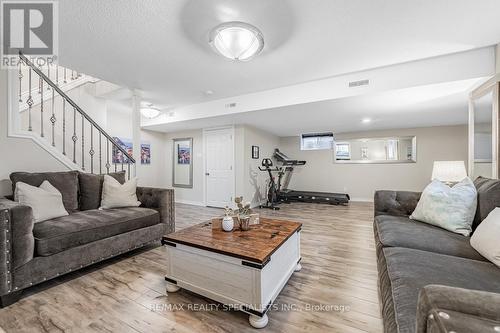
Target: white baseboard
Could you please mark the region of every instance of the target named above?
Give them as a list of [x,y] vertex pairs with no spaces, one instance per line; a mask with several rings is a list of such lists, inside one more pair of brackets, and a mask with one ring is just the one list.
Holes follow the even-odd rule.
[[[179,199],[176,199],[175,202],[177,203],[190,205],[199,206],[205,207],[205,204],[202,202]],[[351,198],[350,202],[373,202],[373,198],[363,198],[359,197],[361,198]],[[265,202],[264,202],[260,204],[258,203],[252,203],[251,208],[253,209],[266,204]]]
[[205,207],[204,206],[206,205],[202,202],[194,201],[179,199],[175,199],[175,202],[178,203],[190,205],[201,206]]
[[373,198],[351,198],[350,201],[353,202],[372,202],[374,201]]

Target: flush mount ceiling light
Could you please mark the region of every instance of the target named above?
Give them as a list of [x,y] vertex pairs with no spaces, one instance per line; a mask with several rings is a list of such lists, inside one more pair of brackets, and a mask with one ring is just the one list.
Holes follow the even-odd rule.
[[216,51],[223,56],[232,60],[247,61],[251,59],[261,52],[264,46],[264,41],[262,33],[255,27],[247,23],[234,21],[223,23],[215,27],[211,32],[209,38],[209,42]]
[[152,104],[147,106],[142,106],[140,109],[141,114],[146,118],[151,119],[158,117],[160,114],[161,113],[160,110],[152,106]]

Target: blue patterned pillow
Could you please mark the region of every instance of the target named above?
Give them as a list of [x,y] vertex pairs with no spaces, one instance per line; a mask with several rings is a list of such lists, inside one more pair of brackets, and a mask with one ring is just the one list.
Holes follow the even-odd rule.
[[471,226],[474,218],[477,202],[477,192],[473,183],[470,178],[466,178],[452,187],[451,187],[437,180],[433,180],[424,190],[418,203],[416,208],[410,217],[412,219],[431,224],[453,232],[461,234],[465,236],[469,236],[472,230]]

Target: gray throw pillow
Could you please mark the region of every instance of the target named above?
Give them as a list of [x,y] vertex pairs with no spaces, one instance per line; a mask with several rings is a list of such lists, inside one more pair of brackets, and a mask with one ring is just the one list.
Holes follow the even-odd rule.
[[77,211],[79,207],[78,202],[78,190],[79,186],[78,181],[78,171],[68,171],[64,172],[49,172],[39,173],[17,172],[12,173],[10,176],[12,183],[12,189],[14,194],[15,192],[17,182],[22,182],[32,186],[39,187],[46,180],[58,190],[62,194],[62,198],[65,209],[70,213]]
[[[98,209],[101,204],[102,192],[104,179],[104,175],[99,175],[80,172],[79,174],[80,192],[80,197],[79,206],[82,211],[94,209]],[[115,179],[121,184],[125,184],[125,171],[121,171],[123,172],[112,173],[108,174]]]
[[485,178],[480,176],[474,180],[474,184],[477,190],[477,208],[472,228],[474,231],[480,223],[488,216],[490,212],[494,210],[496,207],[500,207],[500,180],[494,179]]

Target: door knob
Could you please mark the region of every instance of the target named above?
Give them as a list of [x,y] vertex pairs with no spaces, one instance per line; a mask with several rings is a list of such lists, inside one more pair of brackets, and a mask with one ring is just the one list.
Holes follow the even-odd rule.
[[207,172],[204,174],[207,176],[211,175]]

